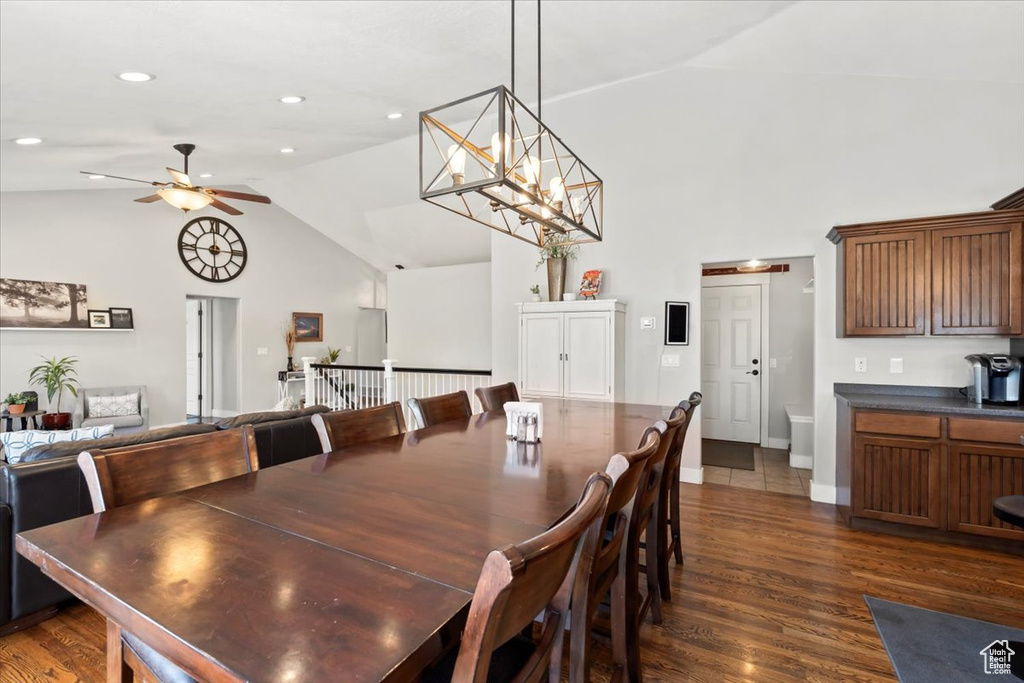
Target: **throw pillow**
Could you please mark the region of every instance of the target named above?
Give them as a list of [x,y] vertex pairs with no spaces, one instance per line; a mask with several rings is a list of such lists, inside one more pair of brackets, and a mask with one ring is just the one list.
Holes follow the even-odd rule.
[[64,431],[43,431],[27,430],[1,433],[0,438],[7,462],[13,464],[20,462],[23,455],[30,449],[36,446],[61,442],[90,440],[111,436],[115,430],[112,424]]
[[134,392],[121,395],[105,396],[87,396],[87,415],[89,419],[139,415],[139,392]]
[[276,412],[279,411],[293,411],[298,409],[299,407],[298,401],[293,397],[289,396],[285,396],[271,409]]

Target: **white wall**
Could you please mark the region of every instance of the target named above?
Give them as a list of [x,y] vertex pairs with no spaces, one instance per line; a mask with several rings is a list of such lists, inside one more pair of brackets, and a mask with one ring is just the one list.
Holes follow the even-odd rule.
[[239,412],[239,346],[240,338],[238,332],[238,299],[218,297],[212,299],[211,311],[212,315],[212,352],[210,361],[213,367],[213,387],[212,408],[216,415],[226,415]]
[[[126,306],[134,309],[134,333],[105,333],[82,331],[0,331],[0,391],[27,388],[27,369],[39,361],[39,356],[77,355],[81,382],[85,386],[147,384],[153,426],[184,420],[185,372],[184,300],[186,295],[237,297],[241,346],[239,410],[245,411],[269,408],[276,400],[276,372],[286,366],[283,336],[293,310],[324,312],[325,342],[297,344],[296,356],[325,354],[327,346],[354,345],[354,321],[358,305],[373,306],[380,273],[276,205],[244,204],[244,216],[226,217],[245,239],[249,254],[248,266],[234,282],[210,284],[187,272],[177,253],[176,238],[183,223],[182,214],[164,205],[134,204],[138,190],[55,191],[0,193],[0,277],[71,282],[87,284],[90,307]],[[257,356],[257,347],[268,347],[268,356]]]
[[[806,255],[815,256],[816,297],[814,355],[815,456],[813,498],[834,500],[835,408],[833,382],[957,385],[965,383],[963,355],[970,352],[1007,352],[1007,339],[837,339],[835,335],[835,247],[824,238],[834,224],[981,210],[1020,185],[1024,162],[1024,88],[1018,85],[833,75],[825,76],[682,68],[544,105],[544,119],[606,181],[605,242],[583,247],[577,267],[604,268],[608,276],[604,296],[627,300],[626,397],[630,402],[676,402],[700,385],[700,338],[691,334],[691,346],[672,349],[681,355],[681,368],[661,368],[662,333],[639,331],[640,316],[661,316],[664,300],[691,301],[691,329],[700,329],[700,263]],[[527,287],[537,280],[534,249],[496,234],[492,238],[493,363],[496,382],[516,379],[515,302],[528,298]],[[699,423],[692,427],[683,458],[684,478],[699,477]],[[888,357],[904,357],[905,375],[888,375]],[[869,373],[854,374],[853,357],[868,356]]]
[[398,361],[398,365],[408,367],[484,370],[491,370],[491,268],[489,262],[463,265],[389,271],[387,275],[388,301],[388,356]]
[[[809,258],[784,259],[791,266],[788,272],[770,274],[769,315],[769,358],[777,359],[777,367],[765,369],[770,375],[769,402],[769,438],[774,441],[789,441],[790,429],[785,410],[785,404],[813,405],[813,350],[814,328],[814,295],[803,292],[804,286],[813,276],[813,259]],[[767,366],[769,361],[761,361]]]

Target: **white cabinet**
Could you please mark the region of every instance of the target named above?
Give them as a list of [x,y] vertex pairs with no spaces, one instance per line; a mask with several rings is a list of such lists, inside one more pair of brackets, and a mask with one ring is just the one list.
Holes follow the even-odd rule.
[[517,305],[520,325],[519,388],[523,397],[559,397],[611,401],[624,401],[624,337],[625,303],[613,300],[526,303]]

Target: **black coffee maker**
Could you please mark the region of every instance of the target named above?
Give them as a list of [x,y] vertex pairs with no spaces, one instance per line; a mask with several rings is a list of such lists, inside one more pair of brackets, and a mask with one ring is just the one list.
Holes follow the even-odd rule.
[[1008,355],[992,354],[973,354],[964,357],[971,365],[973,383],[967,387],[968,399],[975,404],[1018,405],[1021,401],[1022,360]]

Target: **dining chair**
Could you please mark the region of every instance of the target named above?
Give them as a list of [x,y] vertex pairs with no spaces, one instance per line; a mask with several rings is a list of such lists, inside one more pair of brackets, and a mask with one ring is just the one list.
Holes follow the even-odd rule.
[[408,398],[408,404],[418,423],[420,429],[448,421],[467,418],[473,414],[467,391],[461,390],[460,391],[448,394],[426,398]]
[[[102,512],[118,507],[178,492],[258,470],[259,466],[252,424],[238,428],[136,445],[81,453],[77,458],[89,490],[95,512]],[[156,681],[162,683],[194,683],[194,679],[157,651],[137,639],[115,622],[107,620],[108,680],[125,680]],[[120,668],[111,670],[110,661],[120,662]]]
[[[602,524],[612,482],[607,474],[595,472],[589,478],[574,510],[552,528],[529,540],[492,551],[486,558],[474,593],[459,649],[454,661],[450,657],[422,675],[426,682],[450,680],[455,683],[482,683],[499,680],[513,680],[523,683],[560,680],[565,629],[571,606],[586,590],[585,579],[579,568],[590,564],[603,532]],[[539,637],[535,642],[521,635],[542,611],[544,615]]]
[[252,425],[239,428],[103,450],[86,451],[79,454],[78,463],[87,484],[95,512],[102,512],[109,509],[178,492],[258,470],[257,450]]
[[595,551],[594,559],[589,571],[585,608],[574,608],[572,612],[569,683],[590,683],[590,649],[592,642],[593,622],[605,596],[609,597],[612,658],[616,671],[615,677],[625,673],[627,662],[625,633],[627,628],[625,597],[626,593],[626,572],[622,570],[622,547],[626,539],[632,507],[647,461],[657,451],[660,441],[660,434],[655,428],[649,428],[644,433],[637,450],[613,455],[605,470],[613,482],[603,524],[604,537]]
[[673,556],[677,566],[684,562],[681,546],[680,517],[680,479],[681,457],[686,435],[696,409],[702,403],[702,393],[693,391],[687,400],[681,401],[674,410],[670,419],[675,418],[680,414],[685,415],[685,420],[677,432],[676,437],[666,456],[661,494],[658,507],[658,542],[658,567],[662,601],[671,602],[671,578],[669,572],[669,558]]
[[474,392],[481,404],[483,412],[502,410],[505,403],[519,401],[519,396],[515,382],[507,382],[509,383],[487,387],[478,387]]
[[311,419],[320,439],[322,450],[326,453],[369,441],[403,434],[406,429],[402,408],[398,402],[392,402],[385,405],[355,410],[348,410],[314,414]]

